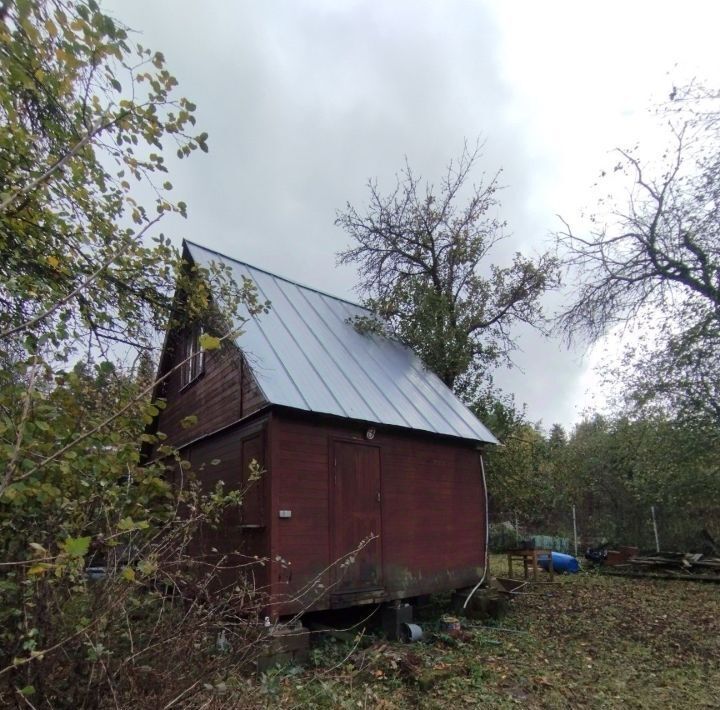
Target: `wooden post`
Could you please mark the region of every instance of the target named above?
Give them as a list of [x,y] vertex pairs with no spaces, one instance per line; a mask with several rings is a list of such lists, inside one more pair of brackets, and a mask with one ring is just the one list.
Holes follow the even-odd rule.
[[652,504],[651,509],[652,521],[653,525],[656,547],[656,552],[660,552],[660,548],[658,532],[656,520],[655,506]]
[[574,552],[576,558],[578,553],[577,530],[576,521],[576,508],[573,503],[572,510],[573,523],[574,539]]
[[552,555],[552,550],[549,550],[548,554],[549,558],[549,571],[550,581],[553,582],[554,580],[554,565]]

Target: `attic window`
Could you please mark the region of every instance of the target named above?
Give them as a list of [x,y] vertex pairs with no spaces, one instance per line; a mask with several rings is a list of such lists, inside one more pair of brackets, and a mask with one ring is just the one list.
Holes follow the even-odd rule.
[[201,376],[204,370],[204,352],[200,345],[200,337],[203,331],[200,325],[196,324],[187,330],[184,338],[182,351],[183,363],[181,367],[181,387],[185,387],[189,385]]

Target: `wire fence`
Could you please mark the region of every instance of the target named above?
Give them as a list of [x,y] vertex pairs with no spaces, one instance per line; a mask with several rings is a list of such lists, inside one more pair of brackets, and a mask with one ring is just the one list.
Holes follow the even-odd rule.
[[587,548],[605,546],[612,548],[627,545],[635,546],[644,551],[668,551],[712,553],[720,549],[720,512],[715,501],[709,501],[706,508],[683,511],[660,505],[618,507],[614,510],[588,509],[583,506],[561,510],[550,511],[546,516],[535,515],[531,520],[514,511],[491,514],[489,545],[491,552],[500,552],[520,547],[534,546],[582,556]]

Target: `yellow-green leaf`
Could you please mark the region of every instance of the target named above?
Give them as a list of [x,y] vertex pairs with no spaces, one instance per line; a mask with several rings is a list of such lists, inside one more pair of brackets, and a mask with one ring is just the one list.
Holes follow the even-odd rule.
[[88,553],[91,536],[84,537],[72,538],[68,537],[62,545],[64,552],[73,557],[82,557]]
[[122,531],[128,531],[140,529],[145,529],[149,527],[149,523],[143,520],[141,521],[134,521],[131,517],[127,517],[122,519],[118,522],[118,529]]
[[39,576],[45,574],[53,565],[45,564],[41,563],[41,564],[34,565],[28,569],[28,575],[35,576]]
[[200,346],[205,350],[214,350],[220,347],[221,342],[220,338],[215,337],[210,335],[204,332],[199,339]]
[[157,570],[157,563],[153,561],[149,560],[143,560],[138,564],[138,568],[141,573],[147,576],[154,574]]
[[195,415],[188,415],[182,419],[180,423],[183,429],[187,429],[197,424],[199,418]]

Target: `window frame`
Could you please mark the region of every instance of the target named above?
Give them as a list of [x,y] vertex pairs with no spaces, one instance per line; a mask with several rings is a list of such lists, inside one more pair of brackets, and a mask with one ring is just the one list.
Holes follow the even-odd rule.
[[180,388],[181,391],[189,387],[197,381],[205,373],[205,352],[200,343],[200,338],[204,331],[200,324],[194,324],[187,329],[183,335],[181,351],[182,363],[180,370],[181,385]]

